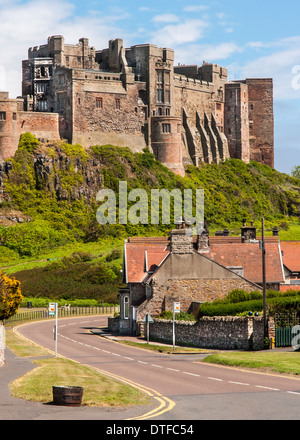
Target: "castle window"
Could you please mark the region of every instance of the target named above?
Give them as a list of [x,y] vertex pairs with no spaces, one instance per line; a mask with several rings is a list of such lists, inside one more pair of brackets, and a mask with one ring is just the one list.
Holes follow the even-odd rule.
[[101,109],[103,108],[103,101],[102,97],[97,97],[96,100],[96,108]]
[[163,82],[163,71],[157,71],[157,82],[158,84],[162,84]]
[[158,87],[157,90],[157,102],[163,102],[163,91],[162,87]]
[[13,120],[16,121],[17,119],[17,113],[14,112],[13,115]]
[[0,112],[0,121],[5,121],[6,119],[6,112]]
[[250,110],[253,110],[254,108],[253,104],[250,104]]
[[166,108],[166,115],[169,116],[170,114],[170,108]]
[[38,111],[42,111],[46,112],[47,110],[47,101],[45,100],[39,100],[38,103]]
[[46,84],[44,83],[37,83],[36,85],[36,89],[37,93],[45,93],[46,91]]
[[171,133],[171,124],[169,123],[163,123],[162,126],[162,132],[165,133]]
[[158,116],[161,116],[163,114],[162,109],[160,106],[158,109],[157,115],[158,113]]
[[165,101],[166,103],[170,103],[170,91],[171,90],[167,89],[165,91]]
[[222,108],[222,107],[221,103],[216,103],[216,108],[217,110],[221,110]]
[[228,128],[228,134],[231,134],[231,128]]
[[116,110],[120,110],[121,106],[120,98],[119,100],[118,97],[115,101],[115,108]]

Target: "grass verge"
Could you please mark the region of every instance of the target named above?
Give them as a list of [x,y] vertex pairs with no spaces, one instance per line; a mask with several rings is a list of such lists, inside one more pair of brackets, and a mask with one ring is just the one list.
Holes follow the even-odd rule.
[[[26,374],[18,378],[10,384],[10,388],[12,396],[26,400],[47,403],[52,402],[52,385],[63,386],[80,386],[84,388],[82,406],[112,407],[129,407],[139,405],[145,405],[149,403],[149,399],[146,395],[135,388],[112,379],[101,374],[91,368],[79,364],[73,361],[62,358],[46,358],[32,361],[37,367]],[[48,356],[49,352],[35,344],[21,338],[10,329],[6,331],[6,343],[7,347],[20,357],[27,357]]]
[[13,396],[18,398],[45,403],[49,403],[53,401],[52,390],[52,386],[80,386],[84,388],[82,403],[83,406],[112,407],[129,407],[139,405],[144,405],[150,402],[148,397],[136,389],[107,377],[88,367],[80,365],[73,361],[61,358],[50,358],[46,359],[33,360],[38,367],[21,377],[17,379],[10,384],[10,389]]
[[205,358],[202,362],[218,364],[228,366],[233,366],[237,367],[259,369],[270,372],[274,372],[284,374],[300,375],[300,352],[284,352],[280,353],[278,352],[262,351],[260,352],[224,352],[211,355]]

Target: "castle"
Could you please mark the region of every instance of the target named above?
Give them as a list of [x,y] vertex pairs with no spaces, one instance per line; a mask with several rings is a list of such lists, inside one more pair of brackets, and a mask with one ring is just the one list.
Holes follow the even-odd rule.
[[218,163],[229,158],[238,158],[247,163],[252,160],[274,167],[273,79],[248,79],[240,81],[228,81],[228,70],[218,65],[203,62],[202,66],[194,65],[174,65],[174,51],[149,44],[143,44],[125,48],[121,39],[110,40],[108,49],[97,50],[89,45],[88,39],[82,37],[76,45],[65,44],[63,36],[50,36],[46,45],[28,48],[28,59],[22,62],[22,97],[10,100],[7,92],[0,92],[0,156],[2,160],[12,157],[17,149],[20,134],[30,131],[41,139],[66,139],[71,143],[79,143],[86,147],[107,144],[130,147],[134,152],[140,152],[147,146],[157,159],[175,173],[184,175],[184,164]]

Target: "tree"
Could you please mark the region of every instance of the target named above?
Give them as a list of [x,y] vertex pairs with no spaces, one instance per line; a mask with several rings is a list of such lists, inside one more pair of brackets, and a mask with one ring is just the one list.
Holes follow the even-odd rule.
[[292,176],[297,178],[300,179],[300,166],[295,166],[292,170],[291,174]]
[[12,316],[16,313],[22,301],[23,297],[21,293],[20,282],[13,277],[11,278],[5,274],[0,271],[0,320],[7,319]]

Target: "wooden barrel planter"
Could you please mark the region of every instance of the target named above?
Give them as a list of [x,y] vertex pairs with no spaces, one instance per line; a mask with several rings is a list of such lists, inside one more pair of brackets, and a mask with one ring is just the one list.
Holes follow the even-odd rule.
[[70,406],[74,407],[77,406],[81,406],[83,393],[83,388],[78,386],[54,386],[52,387],[53,393],[53,404],[56,405]]

